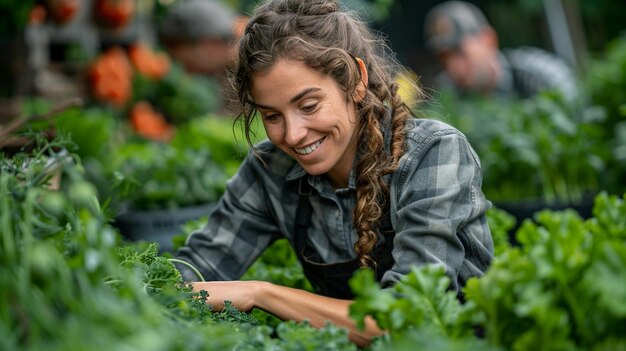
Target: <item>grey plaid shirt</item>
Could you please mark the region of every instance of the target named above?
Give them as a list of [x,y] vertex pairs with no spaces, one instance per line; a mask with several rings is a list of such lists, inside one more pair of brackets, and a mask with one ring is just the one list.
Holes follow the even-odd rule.
[[[432,263],[443,265],[457,290],[469,277],[483,275],[493,255],[493,243],[484,213],[490,205],[481,191],[482,176],[479,159],[464,136],[456,129],[439,121],[424,119],[411,119],[409,123],[406,154],[401,158],[398,170],[390,177],[390,217],[395,234],[392,253],[395,265],[383,275],[382,286],[394,284],[414,266]],[[237,174],[228,181],[226,190],[204,227],[191,235],[185,246],[178,251],[177,256],[198,268],[206,280],[232,280],[240,278],[255,260],[274,240],[285,237],[293,243],[294,218],[298,201],[298,180],[307,174],[296,161],[267,141],[258,145],[266,165],[251,154],[246,158]],[[334,263],[355,258],[354,246],[357,236],[352,224],[352,213],[356,197],[355,179],[353,170],[347,188],[335,190],[324,176],[309,176],[309,182],[314,190],[310,198],[312,211],[308,242],[316,250],[325,263]],[[187,267],[177,265],[186,280],[198,279]]]

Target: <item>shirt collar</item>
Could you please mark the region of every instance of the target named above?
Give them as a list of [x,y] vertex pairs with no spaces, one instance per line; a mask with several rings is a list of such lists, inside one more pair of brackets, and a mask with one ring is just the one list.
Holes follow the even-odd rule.
[[[308,176],[310,185],[320,190],[323,186],[319,185],[323,182],[326,182],[330,184],[326,177],[318,176],[314,176],[308,175],[304,169],[299,163],[295,162],[293,166],[289,170],[286,175],[286,181],[289,182],[296,181],[303,177]],[[356,164],[354,164],[350,172],[349,177],[347,190],[356,190]],[[340,192],[346,190],[346,188],[341,189],[336,189]]]

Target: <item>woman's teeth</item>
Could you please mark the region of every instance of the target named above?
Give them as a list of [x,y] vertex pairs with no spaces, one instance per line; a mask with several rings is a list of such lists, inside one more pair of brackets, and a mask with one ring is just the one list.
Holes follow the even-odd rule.
[[322,138],[313,144],[304,148],[293,148],[295,152],[301,155],[306,155],[311,153],[317,149],[321,144],[324,140],[326,138]]

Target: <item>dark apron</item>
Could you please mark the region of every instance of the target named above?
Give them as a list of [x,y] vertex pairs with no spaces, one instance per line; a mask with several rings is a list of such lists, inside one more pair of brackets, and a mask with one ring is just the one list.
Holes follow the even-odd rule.
[[[308,243],[308,229],[310,225],[312,211],[309,199],[312,189],[308,182],[306,175],[299,181],[299,200],[295,220],[293,245],[297,256],[303,268],[304,273],[317,293],[325,296],[342,299],[352,299],[354,295],[351,290],[348,283],[354,272],[360,268],[358,258],[347,261],[330,264],[322,263],[319,255]],[[371,255],[376,263],[376,279],[380,282],[384,273],[392,267],[394,262],[391,254],[394,232],[391,226],[388,211],[383,218],[382,228],[381,232],[385,239],[383,244],[379,239]]]

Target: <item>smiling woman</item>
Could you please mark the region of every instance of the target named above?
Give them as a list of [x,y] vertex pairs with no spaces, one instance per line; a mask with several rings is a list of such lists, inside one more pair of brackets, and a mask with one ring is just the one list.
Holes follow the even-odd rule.
[[251,91],[255,104],[262,116],[267,135],[271,142],[287,154],[294,158],[310,176],[326,174],[334,188],[347,187],[357,148],[357,121],[354,101],[348,100],[338,83],[331,77],[308,67],[302,61],[278,60],[270,70],[254,78]]
[[[342,11],[336,0],[268,0],[260,5],[251,18],[239,43],[238,58],[230,74],[231,95],[238,117],[243,119],[251,151],[235,176],[228,181],[226,190],[204,227],[193,233],[177,254],[178,258],[196,267],[206,281],[195,283],[195,289],[209,291],[208,303],[220,310],[227,299],[241,310],[262,309],[282,319],[300,321],[307,320],[315,327],[329,322],[347,328],[353,341],[361,346],[368,345],[372,337],[383,333],[370,318],[363,330],[358,329],[348,313],[353,296],[348,283],[353,273],[360,268],[372,269],[383,287],[393,286],[415,266],[436,265],[444,267],[452,282],[450,288],[458,293],[469,277],[483,275],[493,256],[493,241],[484,215],[489,203],[481,192],[482,175],[478,158],[464,136],[453,127],[433,120],[413,118],[411,108],[401,98],[393,78],[402,70],[381,40],[351,13]],[[285,237],[292,245],[307,277],[315,289],[314,293],[259,281],[236,281],[271,243]],[[269,139],[252,146],[250,126],[259,115]],[[198,279],[197,274],[186,265],[178,265],[183,277],[189,280]]]

